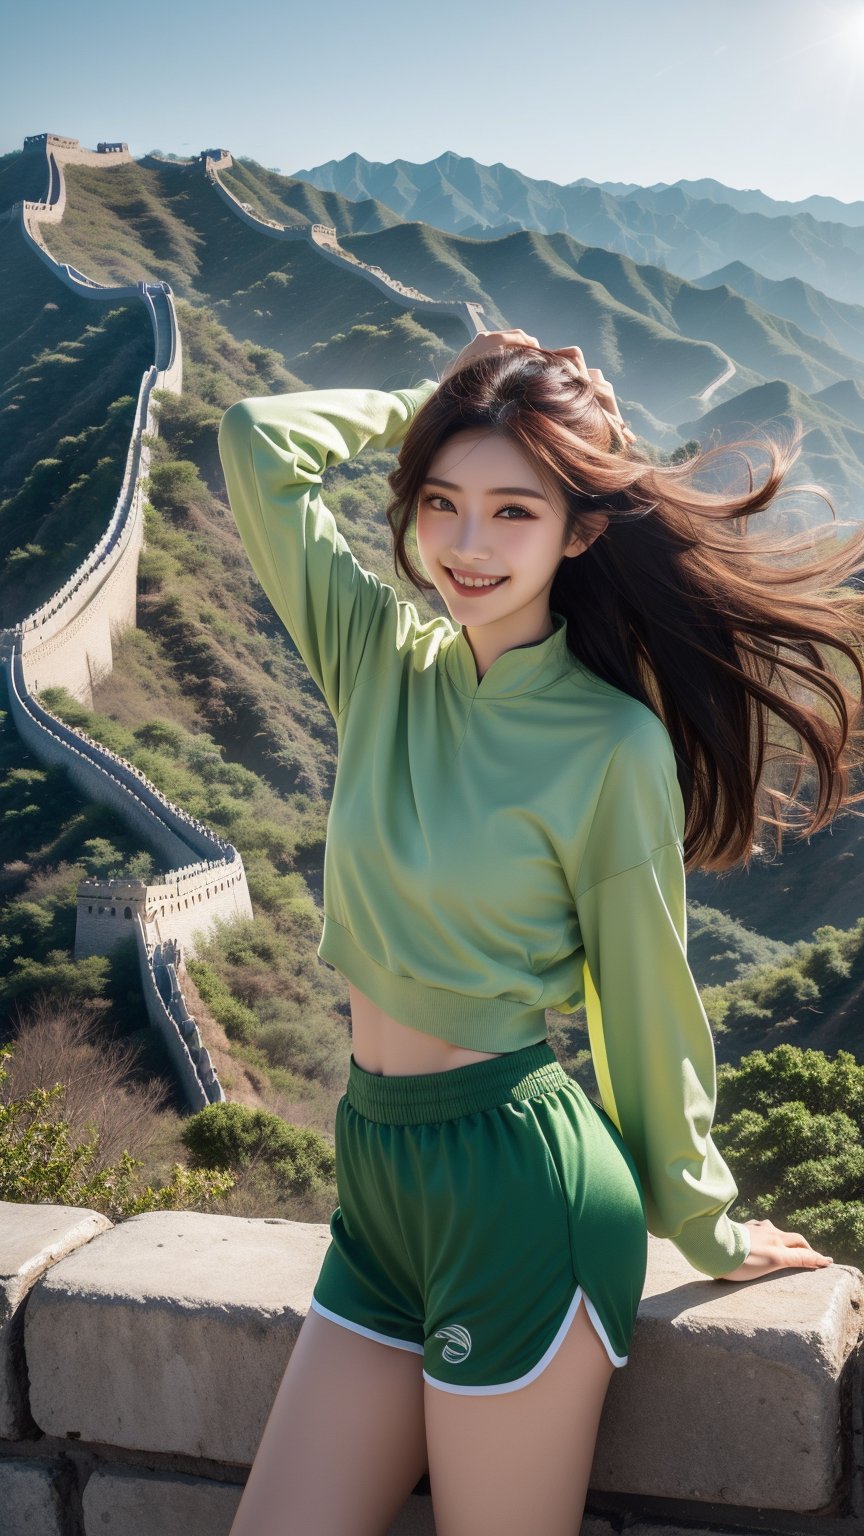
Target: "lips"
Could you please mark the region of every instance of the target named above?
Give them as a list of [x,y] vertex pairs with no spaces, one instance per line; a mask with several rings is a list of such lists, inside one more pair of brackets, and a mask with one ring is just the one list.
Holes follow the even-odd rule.
[[506,582],[509,577],[497,577],[495,578],[482,576],[478,572],[474,579],[480,580],[494,580],[495,586],[482,586],[466,587],[457,580],[452,569],[445,566],[444,568],[450,577],[452,585],[461,592],[480,592],[485,591],[490,592]]

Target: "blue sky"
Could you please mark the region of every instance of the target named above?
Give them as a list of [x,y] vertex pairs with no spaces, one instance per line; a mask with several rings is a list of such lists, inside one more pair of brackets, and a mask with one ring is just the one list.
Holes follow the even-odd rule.
[[354,152],[371,160],[428,162],[448,150],[564,183],[580,177],[645,184],[706,176],[786,200],[822,193],[850,202],[864,196],[861,149],[864,123],[864,0],[564,0],[438,0],[424,7],[413,0],[230,0],[149,0],[144,4],[90,0],[78,7],[52,0],[31,7],[6,1],[3,30],[7,61],[0,115],[0,153],[20,148],[25,135],[46,131],[69,135],[94,148],[99,139],[125,139],[136,157],[154,148],[186,156],[217,145],[288,173]]

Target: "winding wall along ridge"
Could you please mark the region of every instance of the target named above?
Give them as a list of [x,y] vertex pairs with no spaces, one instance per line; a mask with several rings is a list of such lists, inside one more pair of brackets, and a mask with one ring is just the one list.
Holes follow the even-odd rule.
[[25,140],[24,149],[46,154],[48,195],[43,202],[18,201],[4,215],[18,221],[23,238],[57,278],[80,295],[103,302],[138,297],[146,306],[154,334],[154,363],[142,376],[120,493],[103,535],[67,581],[37,610],[0,635],[0,655],[10,712],[22,738],[42,762],[62,766],[85,796],[111,807],[168,865],[159,882],[116,879],[79,882],[74,957],[109,951],[133,926],[148,1016],[164,1038],[187,1101],[194,1110],[226,1097],[181,992],[182,942],[194,955],[196,934],[207,934],[216,920],[253,916],[243,861],[235,847],[169,801],[136,767],[55,716],[36,698],[36,688],[60,685],[91,705],[93,683],[113,666],[112,637],[135,623],[138,558],[143,544],[143,482],[149,472],[150,452],[143,435],[159,430],[152,395],[157,388],[179,393],[182,386],[182,348],[172,290],[166,282],[111,286],[97,283],[70,265],[53,260],[39,225],[58,222],[66,207],[64,160],[103,166],[131,161],[127,145],[104,145],[95,152],[83,150],[77,141],[44,134]]
[[365,263],[339,245],[336,228],[319,223],[284,225],[256,213],[249,204],[241,202],[221,181],[218,170],[228,170],[235,162],[227,149],[202,150],[200,157],[205,174],[218,194],[237,216],[258,232],[276,240],[303,240],[312,245],[323,259],[334,263],[344,269],[349,267],[399,306],[418,311],[422,314],[452,316],[464,325],[470,338],[486,331],[483,306],[479,302],[463,300],[437,300],[412,287],[404,285],[378,266]]

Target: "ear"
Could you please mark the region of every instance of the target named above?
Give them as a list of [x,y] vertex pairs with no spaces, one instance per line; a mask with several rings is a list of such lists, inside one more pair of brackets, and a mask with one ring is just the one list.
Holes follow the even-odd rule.
[[590,545],[607,528],[609,520],[604,514],[596,513],[583,520],[583,525],[580,533],[572,535],[565,547],[563,553],[564,557],[573,557],[585,552]]

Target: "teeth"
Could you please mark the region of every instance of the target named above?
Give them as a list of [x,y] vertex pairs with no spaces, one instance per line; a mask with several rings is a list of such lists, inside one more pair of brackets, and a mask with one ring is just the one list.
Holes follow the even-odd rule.
[[464,578],[458,575],[455,571],[451,570],[450,573],[456,582],[467,587],[486,586],[494,586],[499,584],[506,578],[488,579],[490,578],[478,579]]

